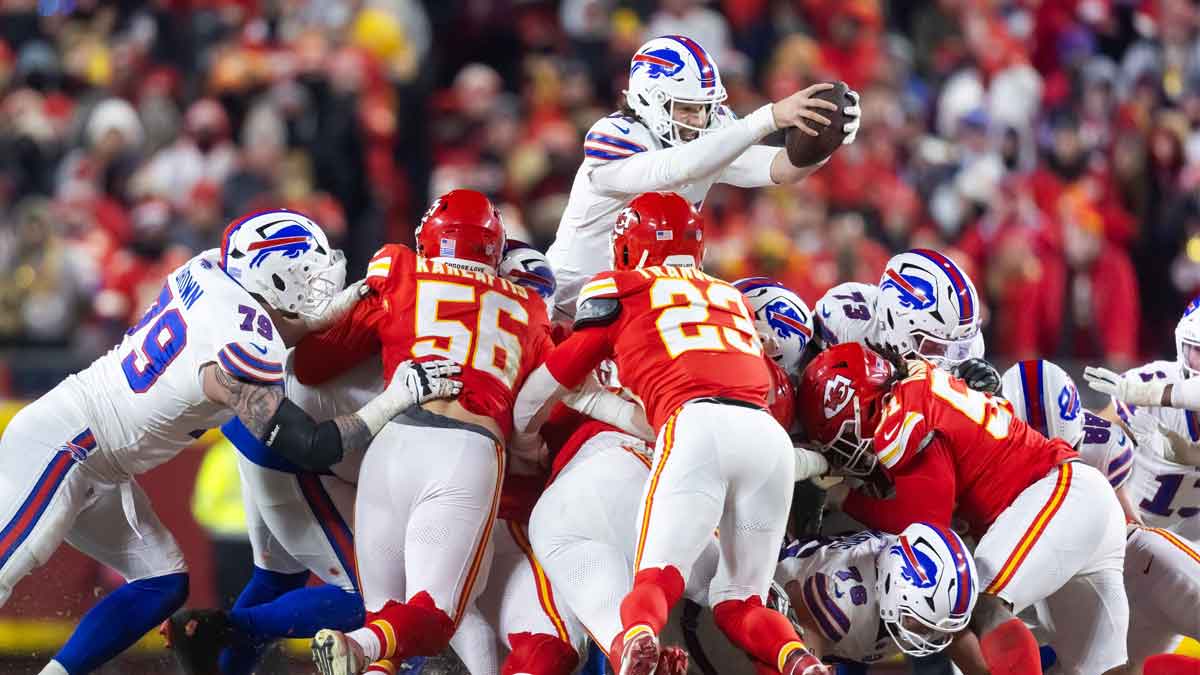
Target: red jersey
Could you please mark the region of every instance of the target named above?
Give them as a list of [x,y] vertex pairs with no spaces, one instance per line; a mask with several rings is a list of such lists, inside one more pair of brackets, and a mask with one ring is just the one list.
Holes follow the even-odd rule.
[[962,380],[923,362],[910,363],[910,375],[894,387],[887,398],[873,441],[875,452],[895,482],[896,498],[879,501],[853,491],[844,504],[845,512],[869,526],[895,533],[918,519],[949,527],[952,514],[964,518],[975,535],[981,535],[1021,492],[1063,462],[1078,455],[1065,441],[1043,437],[1014,415],[1009,401],[969,389]]
[[[614,358],[621,382],[644,403],[651,425],[658,430],[685,401],[707,397],[727,397],[767,408],[767,395],[772,385],[761,344],[742,294],[734,286],[689,267],[653,267],[635,270],[600,273],[581,289],[575,332],[550,353],[546,364],[554,378],[567,387],[576,387],[604,358]],[[589,302],[596,311],[608,311],[604,318],[589,322]]]
[[795,391],[791,380],[783,369],[774,361],[767,359],[771,382],[771,388],[767,399],[770,413],[787,432],[791,433],[796,422],[795,412]]
[[516,393],[532,370],[540,364],[552,345],[544,301],[533,292],[492,274],[465,271],[419,257],[408,247],[393,244],[382,247],[370,262],[366,281],[374,293],[359,301],[352,312],[339,323],[322,332],[308,336],[295,348],[294,365],[297,377],[303,384],[320,384],[382,350],[385,380],[389,380],[399,364],[407,360],[449,359],[462,365],[463,390],[456,400],[469,412],[492,418],[507,437],[512,431],[512,409]]

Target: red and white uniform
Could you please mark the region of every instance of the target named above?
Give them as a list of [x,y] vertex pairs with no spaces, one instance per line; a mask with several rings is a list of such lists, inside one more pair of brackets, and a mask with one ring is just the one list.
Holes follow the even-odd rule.
[[983,590],[1009,601],[1018,612],[1044,597],[1052,613],[1069,607],[1079,621],[1058,628],[1058,655],[1067,673],[1100,673],[1124,662],[1128,609],[1122,576],[1125,543],[1122,510],[1104,474],[1076,460],[1078,454],[1062,440],[1045,438],[1012,414],[1011,403],[970,389],[962,381],[923,362],[910,362],[910,376],[891,390],[874,436],[875,451],[895,482],[896,498],[880,501],[855,492],[845,500],[845,512],[869,526],[896,533],[912,522],[926,521],[949,526],[953,515],[963,518],[979,541],[975,557]]
[[[358,568],[367,611],[378,611],[388,599],[408,601],[418,592],[428,592],[435,605],[457,623],[486,578],[491,533],[496,519],[505,464],[503,442],[483,429],[413,408],[388,425],[376,436],[363,462],[358,489],[355,524]],[[388,245],[379,250],[369,265],[367,283],[375,293],[361,300],[344,320],[322,333],[307,337],[296,349],[294,365],[300,381],[314,385],[381,351],[386,381],[404,360],[442,357],[461,363],[464,388],[457,401],[470,412],[491,418],[506,436],[511,432],[514,394],[551,345],[544,304],[536,294],[494,275],[466,271],[420,257],[402,245]]]
[[594,299],[619,301],[621,313],[605,325],[584,325],[547,357],[546,367],[558,382],[575,387],[605,358],[614,358],[623,385],[641,400],[658,435],[654,463],[643,493],[634,563],[636,569],[676,567],[685,580],[718,526],[725,535],[720,540],[721,558],[738,564],[720,564],[711,588],[710,604],[765,595],[770,583],[776,549],[784,531],[793,482],[794,460],[788,435],[765,409],[772,382],[760,342],[740,291],[693,268],[653,267],[600,274],[581,290],[580,306]]

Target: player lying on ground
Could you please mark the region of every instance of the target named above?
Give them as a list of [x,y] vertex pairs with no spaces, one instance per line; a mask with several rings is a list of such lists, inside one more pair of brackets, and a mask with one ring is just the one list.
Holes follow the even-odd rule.
[[443,391],[440,379],[428,377],[423,367],[406,367],[394,383],[356,412],[318,423],[285,398],[281,385],[286,346],[303,333],[336,318],[358,299],[358,288],[343,290],[344,269],[318,226],[300,214],[275,209],[235,220],[225,232],[221,249],[203,252],[168,275],[159,297],[117,347],[15,415],[0,443],[0,605],[8,598],[17,582],[36,566],[45,563],[63,540],[119,572],[127,583],[103,599],[84,616],[71,638],[42,672],[47,675],[88,673],[120,653],[185,602],[188,587],[185,561],[175,541],[159,520],[134,477],[172,458],[203,432],[239,414],[254,435],[299,457],[335,457],[349,449],[365,446],[384,419],[408,405]]
[[[746,188],[798,182],[820,166],[795,167],[782,148],[757,145],[765,136],[781,128],[796,127],[814,136],[831,121],[825,115],[838,106],[815,96],[833,85],[817,84],[762,107],[740,120],[723,103],[726,97],[717,64],[700,44],[685,35],[656,36],[640,47],[631,59],[628,87],[621,110],[594,123],[584,139],[583,162],[578,171],[554,241],[547,254],[560,284],[553,304],[554,320],[573,318],[580,289],[594,274],[606,271],[613,222],[634,196],[648,191],[675,190],[698,208],[712,185],[719,182]],[[860,124],[858,95],[851,90],[844,110],[843,144],[854,141]]]
[[602,359],[613,358],[622,383],[644,403],[658,435],[654,467],[644,492],[637,541],[634,585],[621,606],[622,632],[608,652],[618,675],[647,675],[660,667],[660,657],[673,658],[674,651],[661,649],[658,638],[671,607],[680,599],[694,563],[719,526],[721,557],[710,593],[717,625],[764,670],[813,675],[829,671],[805,649],[788,620],[762,605],[770,582],[776,550],[784,532],[795,470],[791,439],[766,410],[771,377],[748,307],[737,289],[698,270],[704,249],[702,217],[686,199],[675,193],[649,193],[636,197],[617,219],[613,241],[614,271],[598,275],[581,290],[573,335],[553,350],[522,390],[514,412],[519,436],[538,431],[556,400],[585,380]]
[[[1200,556],[1187,541],[1166,529],[1143,526],[1126,492],[1134,466],[1134,454],[1143,451],[1127,438],[1120,426],[1094,415],[1080,406],[1078,392],[1069,375],[1051,361],[1022,361],[1006,371],[1003,378],[1003,393],[1013,404],[1015,413],[1044,435],[1063,439],[1075,446],[1083,461],[1105,474],[1120,499],[1129,522],[1124,570],[1125,589],[1131,611],[1127,644],[1129,665],[1123,673],[1140,674],[1147,659],[1171,650],[1182,636],[1200,636],[1200,560]],[[1040,605],[1037,614],[1051,627],[1076,621],[1075,614],[1057,615]],[[1049,632],[1049,642],[1054,643],[1054,634]],[[1200,663],[1189,665],[1192,673]],[[1177,672],[1161,668],[1158,673]]]
[[857,520],[882,531],[896,533],[917,520],[949,527],[953,517],[963,519],[979,542],[974,554],[983,590],[971,622],[987,662],[976,667],[994,673],[1040,673],[1038,646],[1031,633],[1013,614],[1044,598],[1052,610],[1072,611],[1078,620],[1059,629],[1058,652],[1064,672],[1092,675],[1113,671],[1125,665],[1128,610],[1122,575],[1125,544],[1122,509],[1104,475],[1078,460],[1078,453],[1061,439],[1046,439],[1014,416],[1009,402],[968,388],[964,382],[924,361],[889,361],[856,343],[838,345],[817,356],[801,376],[800,407],[805,429],[842,471],[865,476],[880,470],[894,482],[895,498],[884,500],[839,486],[830,491],[832,501]]

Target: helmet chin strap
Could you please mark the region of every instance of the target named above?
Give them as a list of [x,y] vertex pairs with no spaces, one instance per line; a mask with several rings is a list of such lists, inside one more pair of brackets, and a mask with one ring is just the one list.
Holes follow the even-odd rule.
[[483,263],[455,258],[445,257],[435,257],[428,260],[466,271],[479,272],[496,275],[496,272],[494,268]]

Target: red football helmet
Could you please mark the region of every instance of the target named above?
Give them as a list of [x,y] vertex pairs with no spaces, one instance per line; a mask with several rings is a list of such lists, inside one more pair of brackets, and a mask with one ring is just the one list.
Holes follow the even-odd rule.
[[627,270],[662,265],[692,266],[700,267],[704,252],[703,219],[693,205],[675,192],[648,192],[638,196],[618,215],[613,233],[613,270]]
[[494,274],[502,259],[505,241],[505,235],[500,213],[485,195],[477,191],[468,189],[455,189],[436,199],[424,215],[416,230],[417,252],[427,258],[446,258],[473,263],[486,267]]
[[877,353],[859,343],[849,342],[836,345],[817,355],[803,371],[798,388],[798,406],[804,428],[810,439],[835,455],[829,459],[847,475],[865,476],[870,474],[877,460],[873,447],[873,436],[881,415],[882,398],[891,388],[895,369],[891,363]]

